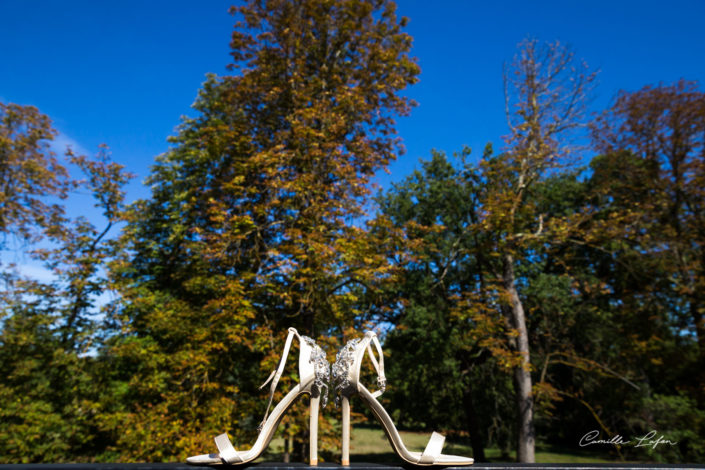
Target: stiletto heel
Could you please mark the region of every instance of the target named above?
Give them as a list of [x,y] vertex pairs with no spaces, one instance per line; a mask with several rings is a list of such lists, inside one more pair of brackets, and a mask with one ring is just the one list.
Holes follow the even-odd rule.
[[[277,367],[260,388],[270,384],[270,390],[268,403],[264,418],[259,428],[260,432],[252,448],[246,451],[236,451],[226,434],[221,434],[214,439],[219,452],[215,454],[204,454],[187,458],[187,463],[194,465],[205,465],[214,466],[226,464],[233,465],[240,465],[248,463],[258,458],[267,447],[285,413],[293,404],[300,395],[307,394],[311,395],[309,420],[310,430],[310,465],[317,465],[317,435],[319,408],[319,401],[322,401],[321,407],[325,407],[327,402],[329,373],[330,369],[324,351],[317,345],[313,339],[299,335],[296,329],[290,327],[282,355]],[[294,338],[299,339],[299,375],[300,381],[276,406],[270,413],[274,392],[281,376]]]
[[317,466],[318,460],[317,456],[318,440],[318,429],[319,407],[319,403],[320,397],[312,397],[310,399],[309,433],[310,437],[309,454],[309,466]]
[[349,399],[346,397],[342,397],[342,457],[341,462],[343,466],[349,466],[350,464],[349,454],[350,444],[350,408]]
[[[377,399],[386,389],[386,379],[384,375],[384,359],[381,346],[375,332],[368,331],[362,339],[357,338],[350,341],[338,352],[335,363],[332,368],[332,377],[335,384],[336,398],[336,407],[342,403],[343,410],[342,465],[349,465],[350,415],[349,397],[357,393],[369,407],[376,418],[381,424],[393,448],[399,457],[410,464],[428,466],[432,465],[445,466],[455,466],[470,465],[474,462],[473,458],[442,454],[441,452],[445,439],[440,433],[433,432],[425,449],[422,453],[409,451],[405,446],[397,430],[388,414]],[[369,356],[378,375],[377,383],[379,390],[373,393],[360,383],[360,371],[362,362],[366,352]],[[372,344],[376,348],[377,358],[373,352]]]

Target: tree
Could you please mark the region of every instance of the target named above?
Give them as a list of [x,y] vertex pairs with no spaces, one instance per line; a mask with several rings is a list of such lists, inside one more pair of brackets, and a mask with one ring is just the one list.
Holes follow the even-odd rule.
[[[108,236],[111,227],[119,220],[124,195],[121,188],[130,179],[119,164],[111,162],[104,148],[94,160],[67,151],[68,162],[84,173],[86,180],[74,180],[48,147],[56,132],[47,117],[32,107],[0,104],[4,112],[2,149],[4,161],[3,228],[21,236],[27,256],[41,262],[52,275],[48,280],[33,279],[9,265],[3,267],[4,286],[0,296],[0,372],[4,379],[0,389],[0,460],[11,462],[86,460],[99,453],[104,443],[97,418],[101,391],[94,386],[95,364],[94,354],[101,340],[96,321],[98,297],[107,291],[107,280],[104,275],[107,262],[114,254],[114,245]],[[69,189],[88,190],[105,217],[107,226],[101,231],[83,217],[70,218],[59,199],[69,196]]]
[[[610,294],[603,308],[619,318],[613,324],[622,333],[611,341],[620,352],[619,363],[641,390],[628,396],[613,389],[621,398],[621,408],[627,407],[633,420],[619,425],[636,433],[645,433],[656,427],[669,436],[682,436],[678,448],[650,454],[648,458],[697,461],[702,451],[698,440],[687,436],[699,426],[704,378],[702,374],[703,350],[698,312],[702,309],[701,287],[703,272],[700,261],[702,254],[702,207],[703,116],[705,100],[696,83],[682,81],[669,85],[647,86],[635,92],[620,91],[611,107],[597,119],[592,129],[595,146],[602,153],[593,160],[590,184],[593,202],[599,209],[592,228],[585,238],[595,250],[591,267]],[[693,416],[692,420],[664,418],[664,409],[667,416]]]
[[[386,219],[405,234],[395,252],[404,252],[407,256],[388,256],[398,271],[395,284],[389,287],[389,303],[403,306],[391,310],[382,318],[396,326],[385,338],[385,348],[390,351],[389,372],[391,405],[397,418],[403,425],[414,428],[466,429],[468,433],[476,462],[485,460],[484,447],[492,442],[504,450],[509,448],[511,426],[506,426],[512,411],[506,408],[505,377],[497,363],[512,356],[502,344],[503,325],[490,311],[494,308],[492,297],[493,285],[490,265],[496,263],[489,251],[493,235],[479,230],[483,209],[480,203],[486,187],[479,169],[469,162],[470,150],[466,148],[450,162],[443,153],[433,152],[431,160],[422,162],[422,168],[378,197],[381,213],[378,219]],[[488,145],[483,158],[491,158],[492,150]]]
[[[531,376],[532,366],[529,348],[530,333],[521,289],[526,289],[531,273],[526,267],[542,259],[551,243],[562,243],[582,222],[575,212],[542,213],[542,185],[569,162],[574,131],[584,125],[586,100],[596,76],[583,64],[577,64],[571,51],[557,44],[542,45],[533,39],[523,42],[512,66],[505,73],[507,116],[510,129],[505,153],[494,155],[490,148],[476,166],[466,164],[451,177],[458,181],[445,181],[441,176],[451,170],[437,171],[443,166],[435,156],[422,180],[419,174],[384,199],[383,212],[405,228],[413,260],[403,268],[409,276],[417,276],[414,286],[422,286],[418,292],[405,293],[412,300],[407,306],[411,312],[419,312],[421,307],[434,310],[440,324],[450,319],[468,333],[459,342],[465,358],[490,354],[494,365],[513,373],[517,411],[517,458],[524,462],[534,461],[534,393]],[[429,298],[444,299],[435,305],[422,297],[428,289]],[[465,362],[471,371],[473,361]],[[408,334],[411,330],[389,336]]]
[[[384,274],[385,266],[365,237],[365,230],[353,222],[360,216],[371,176],[395,157],[400,147],[394,131],[394,116],[407,114],[412,103],[399,92],[417,79],[418,67],[408,56],[412,39],[401,30],[406,20],[397,20],[393,3],[384,0],[323,2],[317,1],[252,0],[232,11],[239,18],[231,41],[234,75],[208,78],[195,105],[199,117],[185,120],[173,141],[174,148],[160,157],[149,180],[153,190],[152,199],[136,203],[126,235],[130,252],[114,272],[126,302],[114,317],[125,334],[115,340],[111,353],[120,358],[135,375],[115,379],[133,385],[134,405],[113,415],[136,432],[118,437],[125,458],[139,459],[165,452],[182,458],[207,446],[211,435],[233,427],[237,439],[251,437],[262,408],[255,399],[257,382],[264,379],[260,369],[274,368],[280,336],[290,325],[313,337],[322,332],[341,332],[360,318],[357,293]],[[165,450],[163,440],[144,442],[159,429],[174,445]],[[153,360],[149,367],[138,368],[138,356],[148,353]],[[293,433],[300,424],[288,418],[285,424]],[[297,453],[303,454],[301,433],[297,433]],[[228,410],[214,416],[210,409]]]
[[661,251],[660,261],[666,264],[667,279],[663,279],[661,288],[674,294],[685,302],[677,308],[685,327],[693,331],[698,340],[701,357],[705,359],[705,228],[704,184],[705,176],[705,93],[699,90],[697,83],[681,80],[671,85],[647,86],[636,92],[621,92],[610,109],[598,119],[593,129],[593,135],[597,148],[605,154],[604,160],[612,159],[615,163],[602,165],[607,169],[619,163],[626,170],[624,174],[640,178],[640,192],[626,196],[631,207],[626,223],[637,223],[648,232],[648,238],[635,233],[649,251]]
[[514,367],[518,422],[518,461],[533,462],[535,441],[530,353],[526,314],[518,288],[519,282],[516,275],[516,263],[526,256],[531,244],[546,240],[544,225],[553,221],[543,221],[543,216],[536,213],[534,204],[526,198],[531,187],[545,175],[564,165],[572,147],[570,143],[571,132],[583,124],[586,102],[595,77],[584,63],[577,63],[572,52],[558,43],[543,45],[536,40],[527,40],[522,43],[511,67],[504,72],[507,116],[510,132],[506,139],[508,147],[507,152],[488,166],[486,173],[492,181],[492,187],[483,203],[487,215],[483,221],[483,229],[497,234],[496,250],[502,261],[501,271],[494,273],[501,281],[505,296],[502,308],[508,326],[516,331],[516,337],[511,340],[511,347],[522,356],[521,363]]
[[61,206],[56,203],[49,202],[48,198],[65,198],[69,187],[68,174],[64,166],[60,164],[54,153],[49,150],[49,144],[56,134],[48,117],[42,114],[34,107],[0,103],[0,184],[2,188],[0,195],[0,233],[3,237],[3,242],[0,248],[5,248],[5,238],[10,234],[17,235],[22,241],[29,241],[41,235],[41,230],[53,222],[52,218],[62,215]]

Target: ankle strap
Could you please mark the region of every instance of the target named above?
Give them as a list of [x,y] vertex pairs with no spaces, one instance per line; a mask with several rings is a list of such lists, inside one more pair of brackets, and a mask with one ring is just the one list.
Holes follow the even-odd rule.
[[289,332],[286,340],[284,349],[278,365],[276,369],[272,371],[272,372],[268,378],[259,388],[260,390],[266,386],[271,381],[270,391],[267,408],[263,419],[257,430],[261,430],[268,417],[269,412],[271,407],[275,390],[283,372],[291,346],[294,337],[297,337],[301,342],[301,338],[300,336],[295,328],[289,328],[288,331]]
[[[372,393],[372,397],[376,398],[382,395],[386,389],[386,378],[384,372],[384,358],[381,345],[375,332],[371,331],[367,331],[365,334],[366,339],[369,338],[366,345],[366,349],[378,375],[377,384],[379,388],[376,392]],[[376,358],[372,348],[373,343],[378,355],[378,359]]]

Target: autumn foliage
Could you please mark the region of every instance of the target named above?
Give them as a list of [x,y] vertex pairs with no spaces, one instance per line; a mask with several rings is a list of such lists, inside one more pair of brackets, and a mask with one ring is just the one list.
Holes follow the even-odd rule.
[[[479,462],[488,448],[499,448],[503,458],[533,461],[536,441],[570,448],[589,430],[638,436],[654,428],[680,444],[646,451],[615,446],[612,457],[694,462],[705,457],[705,251],[705,94],[698,83],[683,80],[620,93],[594,120],[585,113],[595,74],[560,43],[523,42],[504,74],[508,131],[501,150],[487,146],[479,157],[464,148],[452,157],[437,151],[415,172],[373,197],[371,179],[404,152],[394,122],[414,108],[404,91],[417,81],[421,68],[410,54],[412,41],[390,0],[251,0],[233,10],[230,74],[207,77],[194,105],[195,117],[184,119],[147,179],[151,195],[126,206],[123,187],[131,177],[102,147],[94,157],[51,151],[56,132],[49,118],[33,107],[0,103],[0,233],[2,240],[0,315],[0,463],[86,461],[179,461],[212,448],[212,436],[227,431],[236,443],[253,442],[267,402],[259,387],[278,363],[287,326],[315,338],[330,354],[362,327],[378,327],[389,355],[386,405],[402,428],[442,430],[468,443]],[[308,442],[305,403],[299,402],[280,425],[287,458],[303,460]],[[321,459],[338,459],[338,415],[326,409],[322,423]],[[88,220],[69,211],[69,201],[89,195],[101,216]],[[12,254],[20,251],[51,274],[38,280],[23,271]],[[274,400],[296,382],[295,360],[290,359]],[[589,123],[591,149],[575,145]]]

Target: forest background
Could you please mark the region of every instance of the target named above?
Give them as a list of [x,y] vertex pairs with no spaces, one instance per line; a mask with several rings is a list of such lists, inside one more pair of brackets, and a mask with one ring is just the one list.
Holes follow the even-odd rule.
[[[488,135],[480,153],[459,145],[452,157],[436,150],[414,171],[375,194],[370,184],[403,153],[395,120],[415,111],[407,90],[418,81],[424,58],[414,59],[406,24],[389,1],[251,1],[232,13],[241,23],[230,37],[231,69],[208,77],[166,151],[157,157],[147,180],[148,194],[131,204],[124,203],[130,176],[104,146],[90,159],[78,144],[66,149],[67,137],[37,108],[0,99],[2,273],[3,279],[0,355],[0,458],[3,462],[180,460],[209,448],[211,437],[227,429],[239,443],[252,439],[266,402],[256,388],[276,363],[286,327],[295,326],[333,351],[364,327],[379,328],[389,360],[389,390],[383,398],[398,423],[409,429],[441,429],[468,441],[478,461],[490,445],[527,463],[534,460],[535,439],[573,447],[588,430],[639,437],[654,429],[678,444],[651,448],[614,447],[615,458],[700,462],[705,455],[705,322],[705,198],[705,96],[696,80],[642,83],[595,108],[596,72],[563,43],[524,39],[495,76],[505,97],[492,107],[507,117],[503,136]],[[283,423],[295,459],[305,454],[305,428],[300,410]],[[336,421],[329,420],[322,453],[327,460],[336,456]]]

